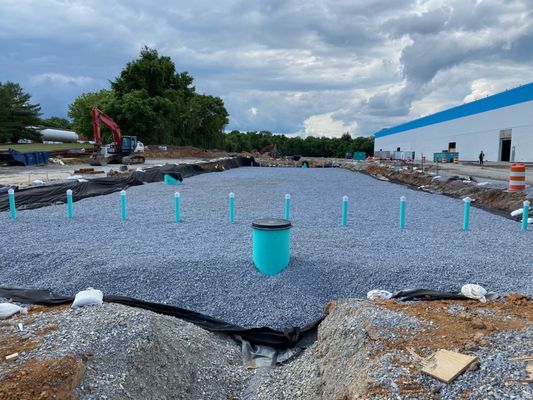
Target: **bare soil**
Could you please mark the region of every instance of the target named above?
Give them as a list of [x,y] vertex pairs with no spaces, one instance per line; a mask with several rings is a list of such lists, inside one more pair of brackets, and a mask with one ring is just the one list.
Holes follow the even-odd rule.
[[[150,145],[147,151],[145,149],[145,158],[166,158],[173,159],[190,158],[209,159],[221,157],[227,157],[230,153],[218,150],[206,150],[190,146],[173,146],[169,145],[165,146],[168,150],[164,151],[159,150],[157,145]],[[249,155],[244,153],[241,155]]]
[[[505,298],[485,303],[473,300],[459,303],[451,300],[421,301],[407,304],[394,301],[383,301],[378,303],[382,307],[416,317],[418,320],[430,322],[423,331],[416,334],[405,332],[401,339],[389,342],[383,341],[384,347],[388,349],[397,348],[413,349],[422,357],[428,356],[435,351],[443,348],[454,349],[458,351],[469,350],[477,346],[490,344],[489,334],[499,331],[524,329],[533,322],[533,299],[519,294],[511,294]],[[466,309],[455,314],[449,312],[450,306],[460,304]]]
[[32,359],[23,364],[16,367],[9,371],[2,380],[0,386],[0,399],[11,400],[33,400],[37,399],[48,400],[48,399],[73,400],[77,398],[74,394],[74,390],[79,383],[85,370],[84,361],[80,358],[73,355],[68,355],[58,359],[37,360]]
[[[509,192],[505,190],[478,186],[474,184],[462,182],[462,179],[445,181],[434,180],[433,176],[417,171],[394,170],[388,167],[375,164],[369,164],[366,166],[358,167],[357,171],[369,174],[379,179],[383,177],[395,183],[405,184],[414,188],[418,188],[422,186],[426,187],[425,189],[457,198],[464,198],[468,196],[473,199],[472,205],[481,208],[500,214],[503,216],[510,218],[509,213],[514,210],[520,208],[527,195],[523,192]],[[347,169],[353,169],[349,165]]]

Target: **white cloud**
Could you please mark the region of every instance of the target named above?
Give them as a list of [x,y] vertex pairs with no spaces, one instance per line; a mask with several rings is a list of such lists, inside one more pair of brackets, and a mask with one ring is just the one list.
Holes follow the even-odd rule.
[[357,123],[346,124],[341,121],[332,118],[332,113],[325,113],[327,114],[314,115],[306,119],[303,123],[303,131],[302,136],[313,136],[340,137],[346,133],[353,133],[357,128]]
[[163,0],[156,2],[145,0],[104,0],[82,1],[47,0],[0,0],[2,9],[0,21],[0,75],[2,79],[18,82],[41,102],[45,115],[65,115],[68,103],[84,91],[105,88],[145,44],[157,48],[161,54],[172,57],[178,71],[188,71],[194,78],[198,91],[222,97],[230,115],[229,129],[321,134],[319,126],[329,131],[353,126],[353,134],[366,135],[418,116],[435,112],[489,92],[493,93],[531,80],[530,66],[533,59],[533,3],[528,0],[501,1],[427,0],[369,0],[362,2],[350,0],[232,0],[208,1]]
[[43,83],[56,85],[63,86],[78,86],[83,87],[92,85],[95,81],[93,78],[85,76],[71,76],[63,74],[57,73],[43,73],[33,77],[32,82],[38,84],[43,84]]
[[495,84],[487,79],[478,79],[473,81],[471,85],[471,93],[464,98],[463,102],[469,102],[495,94]]

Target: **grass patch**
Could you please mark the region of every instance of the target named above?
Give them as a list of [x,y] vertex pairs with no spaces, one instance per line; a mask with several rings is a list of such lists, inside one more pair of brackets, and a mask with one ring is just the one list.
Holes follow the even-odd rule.
[[78,149],[86,148],[87,149],[93,149],[93,144],[71,143],[48,144],[38,143],[32,143],[30,144],[0,144],[0,151],[6,151],[11,148],[24,153],[28,152],[43,151],[49,152],[65,150]]

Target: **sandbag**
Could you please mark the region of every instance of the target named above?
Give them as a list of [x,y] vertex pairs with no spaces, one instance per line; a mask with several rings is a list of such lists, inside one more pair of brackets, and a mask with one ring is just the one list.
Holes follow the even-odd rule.
[[103,305],[103,293],[99,290],[91,288],[86,289],[88,290],[81,291],[76,294],[72,306],[73,308],[82,307],[88,305]]
[[20,312],[25,310],[21,307],[17,305],[10,303],[0,303],[0,319],[6,319],[19,312]]

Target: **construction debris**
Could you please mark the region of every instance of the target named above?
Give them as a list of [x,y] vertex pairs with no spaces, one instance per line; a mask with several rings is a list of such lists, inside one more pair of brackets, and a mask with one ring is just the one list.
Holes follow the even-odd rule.
[[102,174],[106,172],[102,170],[96,170],[93,168],[81,168],[74,171],[74,174]]
[[479,359],[476,357],[467,355],[447,350],[442,349],[432,355],[424,361],[422,371],[423,372],[440,380],[446,383],[450,383],[462,373],[474,362]]
[[5,360],[8,361],[13,360],[19,357],[19,353],[18,352],[14,352],[16,353],[13,353],[9,355],[5,356]]
[[23,308],[17,305],[10,303],[0,303],[0,319],[6,319],[19,312],[23,312],[24,310]]

